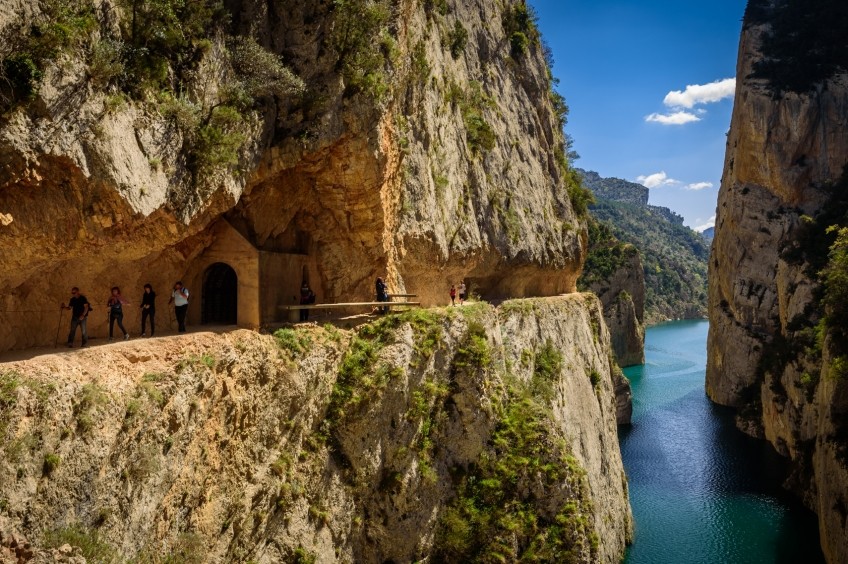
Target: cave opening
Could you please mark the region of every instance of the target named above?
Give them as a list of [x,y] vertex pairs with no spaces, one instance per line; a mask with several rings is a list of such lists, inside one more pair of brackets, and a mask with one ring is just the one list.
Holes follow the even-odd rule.
[[201,320],[202,324],[212,324],[233,325],[237,323],[238,291],[238,280],[235,270],[225,263],[217,262],[208,267],[203,275],[202,300],[202,313]]

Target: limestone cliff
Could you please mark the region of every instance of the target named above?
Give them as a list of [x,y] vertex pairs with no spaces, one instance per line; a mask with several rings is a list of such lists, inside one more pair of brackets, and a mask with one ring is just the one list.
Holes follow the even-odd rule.
[[[257,325],[278,320],[279,306],[288,304],[305,278],[324,302],[371,299],[376,275],[388,276],[391,291],[417,293],[425,304],[444,302],[450,284],[464,278],[475,293],[495,297],[555,294],[574,290],[586,246],[579,183],[569,171],[561,128],[568,107],[553,93],[539,34],[524,2],[379,0],[266,2],[255,0],[189,4],[168,16],[141,0],[43,0],[0,10],[0,173],[0,253],[3,257],[0,349],[46,344],[53,339],[60,303],[74,284],[97,303],[104,302],[112,284],[137,291],[148,281],[161,292],[181,278],[196,292],[188,317],[197,323],[211,316],[202,310],[206,267],[218,261],[234,267],[239,281],[239,324]],[[90,319],[96,332],[105,323],[99,315]],[[235,229],[222,250],[220,234]]]
[[848,562],[848,466],[845,455],[848,381],[840,369],[835,337],[844,319],[834,320],[823,298],[822,273],[828,271],[828,247],[835,238],[826,228],[843,220],[846,208],[844,183],[838,181],[848,158],[848,130],[844,126],[848,108],[848,76],[838,60],[818,61],[845,47],[845,30],[836,30],[837,22],[845,22],[845,3],[763,2],[750,2],[741,41],[737,75],[737,89],[718,208],[709,275],[710,330],[708,344],[707,393],[716,402],[737,407],[742,430],[767,440],[793,463],[794,473],[788,484],[819,516],[822,546],[828,562]]
[[173,553],[184,560],[279,562],[375,562],[517,560],[523,555],[558,562],[619,562],[631,533],[627,486],[617,445],[611,351],[598,300],[590,294],[507,302],[496,309],[485,305],[414,312],[386,318],[352,332],[314,327],[278,332],[276,338],[242,330],[220,335],[201,333],[171,339],[127,343],[42,357],[3,366],[0,388],[0,545],[24,533],[36,555],[91,553],[149,562]]
[[644,325],[646,291],[644,273],[639,251],[632,245],[624,243],[615,238],[610,227],[606,224],[592,220],[589,223],[589,245],[587,258],[582,275],[578,282],[581,289],[591,291],[598,295],[603,304],[605,321],[610,332],[612,344],[618,363],[622,367],[644,363]]

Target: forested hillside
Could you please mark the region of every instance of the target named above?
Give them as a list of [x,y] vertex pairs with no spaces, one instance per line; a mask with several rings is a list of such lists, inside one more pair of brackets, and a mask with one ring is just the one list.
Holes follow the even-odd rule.
[[[678,221],[679,216],[666,208],[632,203],[642,201],[641,195],[646,190],[644,186],[619,179],[605,179],[592,172],[583,172],[587,187],[595,193],[596,201],[590,208],[591,214],[599,221],[609,227],[613,235],[622,242],[634,245],[640,252],[644,269],[646,287],[645,308],[645,321],[649,324],[671,319],[704,317],[706,313],[707,289],[707,261],[709,254],[709,246],[702,236]],[[601,258],[590,256],[587,260],[583,280],[589,280],[597,276],[593,269],[603,266]],[[593,232],[602,232],[590,229],[590,239]],[[604,199],[603,194],[615,199]],[[597,243],[590,240],[590,247]]]

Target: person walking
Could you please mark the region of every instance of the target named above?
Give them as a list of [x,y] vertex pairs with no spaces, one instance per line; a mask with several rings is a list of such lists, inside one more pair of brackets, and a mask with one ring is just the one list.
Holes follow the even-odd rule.
[[461,281],[458,288],[459,302],[461,306],[464,302],[466,298],[466,286],[464,282],[465,281]]
[[[381,277],[377,277],[375,285],[376,297],[376,301],[381,302],[388,302],[389,300],[387,286]],[[378,312],[385,314],[389,309],[385,307],[380,307]]]
[[85,296],[81,294],[78,287],[73,287],[71,291],[72,296],[67,305],[61,304],[62,310],[71,310],[70,330],[67,341],[67,347],[72,348],[75,337],[77,327],[81,327],[81,347],[86,347],[88,339],[87,334],[87,317],[91,307],[89,302]]
[[129,303],[121,295],[119,287],[116,286],[111,289],[111,295],[107,303],[109,319],[109,342],[113,340],[114,323],[117,322],[119,328],[122,332],[125,340],[129,340],[129,334],[124,327],[122,322],[123,318],[123,306]]
[[185,320],[186,318],[189,301],[189,292],[183,285],[181,281],[175,283],[173,291],[168,303],[169,305],[173,302],[174,306],[175,314],[178,324],[178,333],[186,332]]
[[156,295],[150,283],[144,285],[140,308],[141,310],[141,335],[142,337],[146,336],[146,322],[149,317],[150,323],[150,337],[154,337],[155,327],[155,301]]
[[456,287],[453,283],[450,288],[450,292],[451,306],[456,306],[455,301],[457,292]]

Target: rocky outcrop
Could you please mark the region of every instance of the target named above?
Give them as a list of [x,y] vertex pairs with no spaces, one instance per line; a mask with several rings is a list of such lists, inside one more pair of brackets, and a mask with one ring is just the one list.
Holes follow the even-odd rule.
[[631,252],[623,264],[615,270],[608,279],[593,282],[588,288],[598,295],[604,307],[604,318],[611,335],[611,342],[619,365],[623,367],[644,364],[644,318],[645,284],[642,264],[638,252]]
[[[193,270],[214,242],[214,225],[226,219],[259,253],[289,253],[309,262],[313,287],[323,302],[370,300],[376,275],[388,276],[391,291],[417,293],[425,304],[444,302],[450,283],[465,279],[475,293],[496,297],[557,294],[574,290],[584,253],[585,227],[569,201],[560,121],[550,95],[550,79],[535,26],[523,30],[527,45],[512,48],[505,15],[525,3],[475,1],[373,3],[287,2],[283,5],[249,0],[227,2],[232,34],[252,37],[291,68],[304,83],[305,93],[256,97],[254,105],[229,105],[242,114],[235,126],[214,122],[214,111],[238,70],[217,34],[196,42],[181,83],[130,95],[121,89],[145,87],[98,77],[91,61],[106,40],[120,42],[129,18],[116,3],[80,1],[88,26],[58,56],[47,59],[32,100],[11,107],[0,118],[0,249],[3,260],[0,307],[7,321],[0,328],[0,350],[47,344],[53,339],[60,303],[74,284],[99,303],[113,284],[138,290],[146,282],[168,289],[175,280],[204,274]],[[46,17],[31,9],[2,12],[2,31],[26,30]],[[386,20],[370,29],[370,19],[352,17],[344,9],[375,9],[385,4]],[[366,34],[363,54],[381,45],[376,63],[341,43],[358,33]],[[299,287],[300,273],[294,273],[283,294],[290,297]],[[0,51],[0,59],[19,43],[8,41]],[[95,332],[105,324],[99,316],[90,320]],[[185,123],[204,117],[196,132]],[[198,162],[215,166],[200,175]]]
[[618,363],[622,367],[644,363],[644,347],[645,283],[644,272],[639,251],[632,245],[620,242],[613,234],[610,225],[591,220],[589,224],[589,246],[587,258],[579,284],[581,290],[590,291],[599,296],[603,305],[605,321],[610,332],[612,344]]
[[[788,484],[819,516],[822,546],[828,562],[848,562],[848,467],[845,456],[846,381],[831,369],[828,340],[815,339],[816,327],[822,314],[818,273],[827,257],[825,223],[826,214],[844,214],[830,188],[839,178],[848,157],[848,131],[843,125],[848,107],[848,75],[839,72],[801,92],[775,90],[775,84],[753,76],[759,62],[764,60],[762,37],[780,17],[783,25],[802,25],[802,20],[785,18],[780,12],[786,4],[806,11],[807,4],[752,2],[742,37],[737,71],[738,83],[718,208],[709,275],[710,329],[708,343],[707,392],[713,401],[738,408],[740,429],[767,440],[793,463],[794,473]],[[772,55],[769,69],[779,69],[784,62]]]
[[241,330],[221,335],[201,333],[175,338],[124,343],[4,365],[0,385],[0,539],[25,534],[36,554],[57,549],[75,557],[79,546],[123,559],[176,553],[210,562],[234,561],[405,562],[428,558],[459,562],[496,553],[512,562],[529,548],[548,561],[619,562],[631,533],[627,486],[617,445],[613,362],[599,302],[590,294],[506,302],[497,309],[484,305],[417,311],[386,318],[352,332],[314,327],[278,332],[275,338]]

